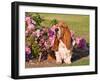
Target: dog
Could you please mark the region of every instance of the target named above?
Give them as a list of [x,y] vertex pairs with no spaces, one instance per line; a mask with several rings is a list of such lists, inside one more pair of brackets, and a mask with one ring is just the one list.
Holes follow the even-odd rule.
[[55,53],[56,59],[56,63],[60,63],[60,65],[63,61],[64,62],[67,64],[71,64],[72,50],[71,36],[71,33],[67,25],[66,26],[64,22],[58,22],[60,23],[56,24],[57,28],[55,30],[56,34],[55,35],[54,45],[53,45],[52,49]]

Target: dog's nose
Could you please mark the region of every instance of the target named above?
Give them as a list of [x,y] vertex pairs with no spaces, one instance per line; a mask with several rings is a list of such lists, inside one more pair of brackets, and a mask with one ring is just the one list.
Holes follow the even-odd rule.
[[56,27],[55,32],[58,32],[60,30],[57,28]]

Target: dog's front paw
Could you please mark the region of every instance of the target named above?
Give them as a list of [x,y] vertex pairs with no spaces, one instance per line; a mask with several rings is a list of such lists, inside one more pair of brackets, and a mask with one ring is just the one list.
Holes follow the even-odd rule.
[[58,62],[57,60],[56,64],[62,64],[62,62],[60,61]]
[[67,64],[71,64],[71,61],[68,61]]

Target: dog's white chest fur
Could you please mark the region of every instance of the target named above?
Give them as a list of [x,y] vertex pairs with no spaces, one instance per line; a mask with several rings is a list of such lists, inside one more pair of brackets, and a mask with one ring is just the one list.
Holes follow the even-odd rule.
[[70,58],[71,60],[70,52],[69,48],[68,50],[66,46],[62,41],[61,39],[59,43],[58,51],[54,52],[56,53],[56,61],[59,63],[63,62],[61,61],[64,60],[64,62],[70,64],[71,63]]
[[59,52],[66,53],[68,50],[66,46],[61,39],[59,43],[59,49],[58,47]]

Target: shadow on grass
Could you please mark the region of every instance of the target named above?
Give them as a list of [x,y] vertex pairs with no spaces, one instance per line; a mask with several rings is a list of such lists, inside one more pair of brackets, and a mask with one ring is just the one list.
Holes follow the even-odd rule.
[[90,56],[89,55],[89,50],[86,50],[75,48],[74,47],[72,56],[71,61],[73,62],[78,60],[84,57]]

